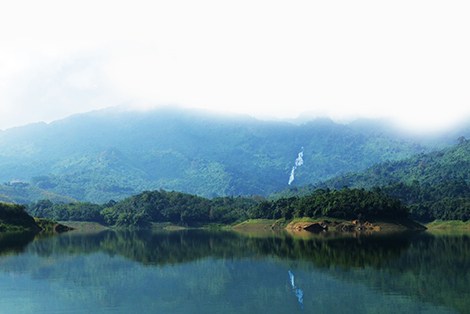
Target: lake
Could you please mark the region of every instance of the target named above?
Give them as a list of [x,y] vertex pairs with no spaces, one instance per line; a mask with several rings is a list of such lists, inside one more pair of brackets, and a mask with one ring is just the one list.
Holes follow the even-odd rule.
[[245,234],[227,231],[184,230],[180,231],[108,231],[97,233],[72,232],[56,236],[7,233],[0,234],[0,313],[229,313],[470,313],[470,239],[468,235],[433,235],[427,232],[397,234],[389,236],[365,235],[355,236],[273,233]]

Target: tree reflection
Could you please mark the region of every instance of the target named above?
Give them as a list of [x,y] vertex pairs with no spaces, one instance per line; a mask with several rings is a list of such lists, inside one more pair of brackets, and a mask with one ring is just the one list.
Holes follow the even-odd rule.
[[[291,294],[292,286],[285,274],[291,268],[296,275],[296,282],[303,290],[302,302],[313,302],[304,294],[319,290],[313,288],[321,282],[314,281],[318,273],[346,282],[356,283],[392,295],[405,295],[418,301],[450,308],[464,314],[470,307],[470,296],[467,290],[470,285],[470,239],[468,235],[452,236],[434,236],[427,233],[415,234],[376,235],[361,237],[335,237],[331,238],[311,237],[299,238],[284,234],[245,235],[233,232],[199,230],[165,231],[137,231],[121,230],[89,234],[70,233],[46,239],[33,239],[27,235],[0,235],[0,254],[19,254],[16,261],[0,260],[2,272],[28,272],[32,278],[44,279],[51,278],[66,285],[70,283],[83,289],[70,291],[62,287],[53,293],[63,294],[74,300],[94,300],[110,306],[121,304],[131,296],[126,295],[130,289],[141,294],[140,298],[151,298],[146,291],[151,288],[160,299],[170,310],[182,300],[190,298],[195,300],[216,299],[222,295],[233,293],[236,286],[240,286],[266,304],[272,304],[272,295],[281,300],[282,296]],[[178,291],[179,295],[170,297],[170,291]],[[285,305],[278,302],[275,306],[284,309]],[[265,271],[267,267],[274,267],[270,272]],[[278,285],[285,282],[284,288]],[[279,267],[285,270],[279,273]],[[266,273],[273,277],[266,278]]]
[[145,231],[115,230],[90,235],[67,234],[44,241],[33,242],[28,249],[42,255],[76,253],[106,252],[110,255],[119,255],[131,260],[147,265],[165,266],[192,262],[209,257],[217,259],[256,258],[274,256],[278,258],[309,262],[317,267],[340,267],[344,268],[373,266],[380,267],[385,261],[399,257],[410,246],[410,234],[396,234],[392,236],[369,236],[356,238],[352,237],[323,238],[319,237],[301,238],[293,237],[287,234],[272,234],[268,236],[249,236],[226,231],[187,230],[166,232],[162,231],[156,232]]
[[34,240],[35,233],[27,232],[0,232],[0,255],[19,254],[25,251],[25,249],[30,242]]

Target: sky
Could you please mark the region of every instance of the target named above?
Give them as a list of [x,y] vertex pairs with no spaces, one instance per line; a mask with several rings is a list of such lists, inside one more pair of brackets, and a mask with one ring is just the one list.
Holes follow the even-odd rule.
[[249,114],[261,118],[294,118],[305,112],[318,116],[328,116],[338,121],[347,121],[361,117],[369,118],[388,117],[394,118],[407,128],[424,131],[448,127],[470,116],[470,2],[464,1],[407,0],[381,1],[348,0],[324,1],[244,1],[177,0],[165,1],[54,0],[32,1],[1,1],[0,8],[0,130],[41,121],[50,122],[70,115],[127,103],[139,108],[149,108],[160,105],[174,105]]

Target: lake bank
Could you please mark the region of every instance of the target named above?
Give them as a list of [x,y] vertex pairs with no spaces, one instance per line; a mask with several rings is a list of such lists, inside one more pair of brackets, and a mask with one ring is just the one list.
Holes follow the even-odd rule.
[[291,221],[279,220],[257,219],[245,221],[232,227],[232,229],[241,231],[258,230],[280,230],[285,229],[289,231],[299,231],[303,230],[313,232],[325,232],[329,231],[338,232],[396,232],[410,230],[426,230],[426,227],[408,218],[386,219],[370,219],[366,221],[353,220],[353,221],[338,219],[334,219],[326,217],[315,219],[308,218],[296,219]]
[[59,223],[66,226],[78,231],[101,231],[105,230],[109,228],[97,222],[77,221],[60,221]]
[[466,233],[470,232],[470,221],[465,222],[453,220],[454,221],[443,221],[438,220],[427,224],[426,223],[427,231],[432,233],[435,234],[439,234],[446,233],[444,234],[455,233]]
[[[379,220],[371,219],[366,221],[334,219],[325,217],[314,219],[305,217],[300,219],[295,219],[288,221],[284,219],[275,220],[269,219],[252,219],[241,222],[232,226],[228,225],[191,226],[187,227],[180,226],[169,223],[162,223],[153,225],[151,229],[160,230],[202,229],[229,229],[237,231],[248,232],[266,231],[270,230],[279,231],[286,230],[291,233],[300,231],[311,232],[326,232],[347,233],[366,232],[370,233],[375,232],[397,232],[411,230],[426,230],[426,227],[408,218],[390,219],[385,219]],[[87,232],[99,232],[110,228],[95,222],[67,221],[62,221],[59,223],[78,231]]]
[[40,218],[35,218],[29,215],[25,210],[25,206],[20,204],[13,204],[2,202],[0,202],[0,232],[30,232],[34,233],[45,232],[60,233],[70,231],[71,228],[51,220]]

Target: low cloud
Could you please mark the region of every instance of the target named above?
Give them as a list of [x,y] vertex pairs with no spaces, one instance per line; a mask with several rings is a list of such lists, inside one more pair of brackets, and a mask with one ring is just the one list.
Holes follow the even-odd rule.
[[410,128],[425,130],[449,125],[470,112],[469,101],[470,45],[463,38],[467,38],[470,21],[467,16],[469,5],[463,2],[396,1],[388,3],[361,0],[353,2],[343,1],[338,5],[327,2],[303,2],[292,4],[268,1],[239,1],[232,3],[212,1],[171,1],[163,2],[137,1],[125,5],[103,0],[85,1],[78,5],[47,1],[37,4],[32,1],[12,2],[3,11],[0,27],[11,31],[3,33],[0,59],[0,129],[29,122],[54,120],[70,114],[117,105],[126,101],[146,103],[168,104],[230,111],[254,115],[295,118],[304,111],[321,111],[336,120],[350,120],[357,117],[394,117]]

